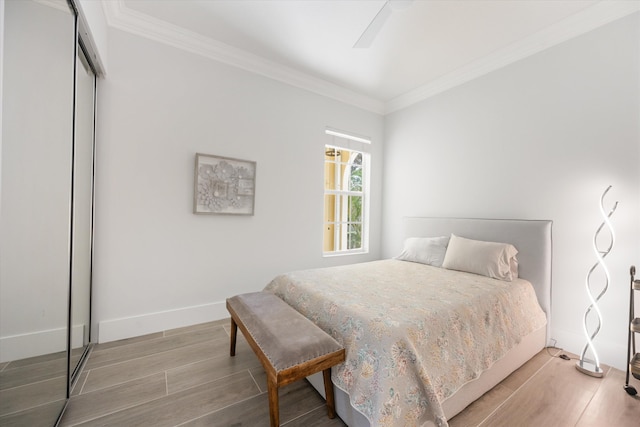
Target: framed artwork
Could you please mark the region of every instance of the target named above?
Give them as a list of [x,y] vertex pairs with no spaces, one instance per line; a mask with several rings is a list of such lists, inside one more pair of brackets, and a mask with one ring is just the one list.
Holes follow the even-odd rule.
[[253,215],[254,211],[255,191],[256,162],[205,154],[196,153],[195,164],[194,201],[193,208],[194,214],[220,214]]

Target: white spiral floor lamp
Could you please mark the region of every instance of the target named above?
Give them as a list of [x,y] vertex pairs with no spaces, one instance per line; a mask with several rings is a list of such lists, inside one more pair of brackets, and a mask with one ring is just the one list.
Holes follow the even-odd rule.
[[[604,199],[611,187],[609,185],[600,198],[600,211],[603,218],[603,221],[596,231],[593,238],[593,248],[597,261],[590,269],[585,280],[586,290],[591,303],[585,312],[583,326],[587,342],[582,352],[579,360],[576,364],[576,368],[581,372],[594,377],[603,377],[604,373],[600,366],[599,358],[593,345],[593,340],[600,330],[602,323],[602,318],[600,310],[597,303],[607,290],[610,279],[610,275],[607,267],[604,261],[605,257],[610,253],[615,241],[615,234],[610,221],[611,216],[617,208],[618,203],[617,201],[607,215],[604,206]],[[604,271],[604,285],[598,295],[594,298],[592,290],[591,279],[592,274],[599,265]],[[599,250],[597,240],[599,234],[605,226],[606,225],[610,235],[610,243],[605,250]],[[595,328],[590,333],[588,322],[591,315],[592,319],[595,314]],[[585,358],[588,350],[592,350],[593,360]]]

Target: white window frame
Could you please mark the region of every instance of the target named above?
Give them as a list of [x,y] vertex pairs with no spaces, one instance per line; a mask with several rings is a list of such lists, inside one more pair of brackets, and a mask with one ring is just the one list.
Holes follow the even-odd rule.
[[[323,147],[323,152],[327,149],[344,150],[351,152],[350,163],[357,154],[362,154],[362,192],[353,192],[348,190],[349,179],[345,179],[350,171],[350,167],[345,170],[344,176],[336,176],[336,182],[340,182],[341,189],[323,189],[323,205],[327,195],[336,195],[336,200],[355,195],[362,197],[361,228],[361,247],[356,249],[345,249],[348,235],[348,228],[341,225],[348,225],[349,221],[339,221],[348,216],[348,203],[336,203],[334,235],[334,242],[341,242],[342,247],[332,251],[323,251],[323,256],[327,257],[369,253],[369,227],[370,171],[371,160],[368,148],[370,143],[369,138],[353,135],[345,132],[327,128],[326,133],[330,137]],[[336,174],[340,174],[340,168],[336,167]],[[323,228],[325,224],[323,215]],[[324,234],[323,236],[323,248],[324,246]]]

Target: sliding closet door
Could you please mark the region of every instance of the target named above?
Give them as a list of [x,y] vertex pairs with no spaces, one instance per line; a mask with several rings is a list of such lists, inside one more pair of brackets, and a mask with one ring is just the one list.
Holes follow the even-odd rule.
[[4,33],[2,115],[0,237],[0,425],[53,425],[66,402],[68,374],[68,332],[70,265],[70,227],[75,47],[75,15],[65,1],[6,0],[2,25]]
[[93,192],[94,134],[95,75],[87,60],[82,48],[78,45],[78,57],[76,65],[76,93],[75,116],[74,161],[73,209],[73,262],[72,269],[70,330],[71,334],[71,373],[75,371],[82,355],[88,347],[90,340],[91,321],[90,314],[91,292]]

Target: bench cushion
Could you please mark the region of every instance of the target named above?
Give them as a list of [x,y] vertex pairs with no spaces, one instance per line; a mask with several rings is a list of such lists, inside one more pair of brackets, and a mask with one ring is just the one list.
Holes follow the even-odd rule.
[[227,304],[235,311],[250,334],[277,372],[284,370],[316,358],[338,351],[343,348],[338,342],[309,320],[274,294],[265,291],[238,295],[228,299]]

